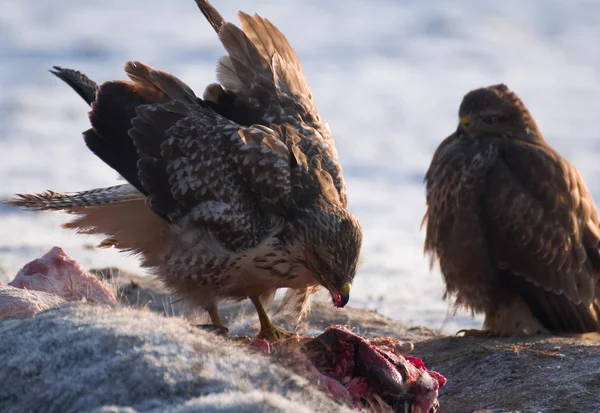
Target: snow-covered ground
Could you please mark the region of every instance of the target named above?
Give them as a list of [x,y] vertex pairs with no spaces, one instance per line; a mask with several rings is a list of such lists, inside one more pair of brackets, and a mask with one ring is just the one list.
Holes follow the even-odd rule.
[[[354,285],[351,305],[379,309],[382,313],[406,322],[454,331],[457,327],[478,327],[482,320],[461,312],[450,318],[447,303],[442,300],[443,286],[438,269],[430,271],[422,250],[424,235],[419,227],[424,210],[423,176],[437,144],[455,128],[457,109],[463,95],[474,88],[504,81],[523,98],[538,121],[548,141],[580,169],[596,199],[600,199],[600,2],[596,0],[380,0],[290,1],[279,0],[213,1],[228,20],[236,21],[236,11],[256,12],[270,19],[285,33],[300,57],[322,116],[333,129],[348,186],[351,208],[358,216],[364,228],[363,263]],[[176,74],[200,93],[214,78],[214,66],[223,49],[192,0],[53,0],[1,0],[0,5],[0,199],[14,193],[46,190],[73,191],[118,183],[115,173],[85,148],[80,133],[88,127],[86,103],[46,70],[55,65],[81,70],[97,82],[124,78],[123,63],[135,59]],[[68,218],[63,214],[23,212],[0,206],[0,265],[8,279],[24,264],[58,244],[86,267],[116,265],[136,271],[136,261],[112,251],[87,249],[97,241],[62,230],[58,225]]]

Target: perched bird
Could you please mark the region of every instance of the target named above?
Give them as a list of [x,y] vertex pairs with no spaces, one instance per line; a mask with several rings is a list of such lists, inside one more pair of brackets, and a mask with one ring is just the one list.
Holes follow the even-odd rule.
[[542,333],[580,333],[600,331],[600,256],[599,251],[600,229],[595,205],[579,172],[548,145],[529,111],[518,97],[503,84],[472,90],[464,97],[459,110],[459,125],[456,131],[442,142],[437,149],[425,177],[427,202],[425,252],[431,256],[433,262],[438,261],[446,284],[446,296],[455,296],[457,305],[485,314],[484,332],[466,331],[471,335],[518,335]]
[[182,81],[167,73],[134,61],[124,65],[130,81],[110,81],[99,86],[77,71],[55,67],[54,73],[69,84],[91,107],[91,128],[83,134],[88,148],[130,183],[71,194],[49,192],[33,195],[20,195],[7,204],[41,210],[64,210],[78,216],[65,226],[83,233],[106,235],[101,245],[139,254],[143,264],[180,297],[208,311],[213,324],[223,326],[217,306],[221,300],[250,298],[257,310],[261,328],[258,337],[274,340],[286,335],[272,325],[262,304],[280,288],[290,288],[283,301],[301,313],[319,285],[328,289],[337,308],[348,303],[351,284],[356,272],[363,235],[358,220],[347,210],[347,194],[331,131],[321,120],[297,56],[283,34],[269,20],[239,12],[242,29],[226,21],[206,0],[195,1],[217,34],[228,54],[218,61],[217,82],[207,86],[201,99]]

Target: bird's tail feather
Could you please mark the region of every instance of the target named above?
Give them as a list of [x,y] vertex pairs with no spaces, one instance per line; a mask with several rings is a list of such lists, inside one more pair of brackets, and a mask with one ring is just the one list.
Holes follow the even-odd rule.
[[95,189],[72,193],[59,193],[49,190],[41,193],[33,194],[16,194],[14,198],[4,202],[8,206],[19,207],[36,210],[63,210],[68,211],[73,208],[104,205],[126,202],[145,199],[145,196],[138,191],[130,184],[121,185]]
[[72,208],[66,212],[78,215],[75,219],[63,225],[64,228],[72,229],[80,233],[106,236],[97,247],[104,248],[114,247],[120,250],[140,255],[142,267],[150,267],[158,265],[161,254],[168,244],[169,228],[168,222],[162,219],[145,205],[145,199],[137,199],[123,202],[86,207]]
[[36,210],[59,210],[76,215],[75,219],[62,225],[64,228],[71,229],[83,234],[101,235],[105,237],[98,246],[103,247],[114,247],[124,251],[140,255],[143,266],[150,267],[158,264],[157,260],[166,244],[169,228],[168,223],[152,212],[146,205],[146,197],[129,184],[97,189],[70,194],[58,193],[52,191],[36,194],[20,194],[15,198],[5,202],[6,205]]

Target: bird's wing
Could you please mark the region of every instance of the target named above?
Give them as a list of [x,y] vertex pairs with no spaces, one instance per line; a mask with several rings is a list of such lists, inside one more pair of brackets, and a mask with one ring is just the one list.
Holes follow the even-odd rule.
[[51,72],[66,83],[77,93],[84,99],[87,104],[91,105],[93,101],[95,101],[98,88],[97,84],[80,72],[75,70],[62,68],[55,65],[50,72]]
[[600,238],[596,209],[584,182],[576,169],[548,146],[533,145],[522,141],[504,139],[496,142],[499,154],[488,173],[485,194],[482,199],[482,219],[488,245],[490,258],[495,266],[504,272],[516,275],[515,287],[521,294],[539,320],[546,326],[555,330],[570,331],[588,331],[600,328],[597,310],[596,291],[600,277],[600,257],[598,249]]
[[[232,249],[245,248],[255,245],[263,239],[270,225],[270,215],[283,214],[296,200],[314,193],[331,196],[325,189],[334,187],[320,173],[318,165],[308,165],[302,154],[295,154],[298,133],[289,126],[267,128],[261,125],[244,127],[199,104],[172,99],[165,102],[138,106],[130,134],[140,158],[137,164],[140,182],[148,194],[147,205],[170,222],[186,217],[200,226],[208,228],[225,245]],[[141,82],[146,77],[162,89],[163,77],[161,73],[135,61],[126,70]],[[296,185],[302,186],[302,191],[297,191]]]
[[[294,157],[310,166],[316,166],[322,184],[331,182],[337,194],[338,202],[346,207],[347,199],[345,185],[334,141],[328,128],[322,121],[319,115],[298,57],[285,37],[271,22],[257,15],[252,16],[239,12],[242,30],[227,21],[205,0],[196,0],[198,6],[217,33],[228,54],[220,59],[217,68],[217,78],[220,84],[209,84],[204,93],[204,101],[219,114],[241,125],[262,125],[269,128],[273,125],[279,125],[288,130],[281,133],[277,130],[274,135],[280,135],[280,139],[288,136],[293,143],[285,142],[288,147],[294,146]],[[290,125],[295,131],[285,128],[284,124]]]
[[[152,103],[137,106],[128,132],[139,157],[136,166],[140,183],[147,196],[146,203],[152,210],[170,222],[177,222],[182,219],[191,220],[195,225],[210,230],[217,239],[232,250],[251,247],[264,239],[270,226],[267,214],[261,210],[257,195],[242,176],[237,164],[233,160],[236,144],[241,142],[241,133],[245,128],[219,115],[202,104],[185,84],[169,74],[149,67],[139,62],[129,62],[126,66],[126,71],[134,84],[136,90],[147,90],[154,95],[162,94],[162,99]],[[274,160],[265,149],[260,165],[252,164],[248,168],[254,167],[259,174],[263,169],[272,168]]]
[[184,218],[193,220],[197,225],[207,228],[225,245],[232,250],[254,246],[264,238],[271,226],[271,216],[283,216],[293,204],[308,202],[317,195],[339,204],[339,196],[331,177],[322,166],[322,157],[312,153],[319,150],[319,145],[310,145],[303,150],[299,147],[307,140],[289,124],[265,126],[261,125],[242,126],[217,113],[195,98],[189,88],[172,76],[153,69],[138,62],[129,62],[125,70],[135,84],[136,91],[154,87],[164,92],[165,97],[161,102],[137,106],[130,133],[139,158],[137,164],[138,176],[143,188],[148,195],[147,205],[157,213],[172,222]]

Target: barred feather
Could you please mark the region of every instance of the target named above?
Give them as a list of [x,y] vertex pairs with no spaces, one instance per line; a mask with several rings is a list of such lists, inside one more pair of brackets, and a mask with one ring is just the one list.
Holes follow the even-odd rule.
[[135,200],[145,199],[144,195],[129,184],[94,189],[73,193],[58,193],[50,190],[36,194],[16,194],[17,199],[12,199],[4,202],[7,206],[20,207],[35,210],[67,210],[71,208],[112,204],[132,201]]

